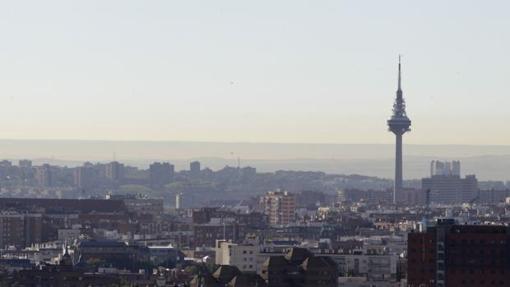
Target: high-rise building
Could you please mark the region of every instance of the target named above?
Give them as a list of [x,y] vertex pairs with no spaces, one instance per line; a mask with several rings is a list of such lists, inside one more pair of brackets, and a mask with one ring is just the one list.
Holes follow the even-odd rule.
[[174,166],[167,162],[162,163],[158,162],[155,162],[150,165],[149,169],[150,177],[150,181],[151,187],[155,188],[162,187],[167,184],[170,183],[174,175]]
[[461,170],[460,161],[453,161],[452,164],[451,170],[451,174],[454,175],[460,176],[461,174]]
[[460,172],[461,170],[460,165],[460,161],[454,161],[450,162],[446,161],[437,161],[433,160],[435,161],[431,161],[431,176],[438,175],[448,176],[451,175],[460,176]]
[[95,179],[94,175],[94,171],[92,167],[87,165],[83,165],[85,166],[81,166],[74,169],[73,179],[74,181],[74,185],[79,188],[84,189],[92,188],[95,184],[94,183]]
[[7,212],[0,214],[0,248],[5,248],[9,246],[15,246],[20,247],[24,241],[24,218],[23,214],[16,213],[12,212]]
[[117,181],[117,182],[121,181],[124,175],[124,165],[116,161],[114,161],[107,164],[106,163],[105,170],[105,177],[113,181]]
[[175,198],[175,209],[178,209],[182,208],[182,196],[183,196],[182,192],[177,192]]
[[387,122],[390,131],[395,134],[396,138],[395,174],[393,196],[393,203],[397,204],[399,200],[398,197],[402,191],[403,187],[403,176],[402,143],[402,137],[404,133],[410,131],[411,122],[406,113],[406,107],[401,86],[401,67],[400,58],[399,56],[398,71],[398,86],[396,94],[396,98],[393,107],[393,113],[391,117]]
[[201,169],[201,165],[199,161],[194,161],[190,163],[190,173],[193,175],[197,175],[199,174]]
[[0,248],[5,248],[11,246],[22,248],[30,245],[34,243],[40,243],[42,234],[42,218],[41,214],[26,214],[14,212],[2,212],[0,215]]
[[51,166],[48,164],[44,164],[41,166],[36,167],[36,178],[38,185],[45,187],[51,187],[53,184],[53,180]]
[[431,161],[431,174],[430,178],[422,178],[422,190],[430,191],[430,202],[445,204],[456,204],[469,202],[477,198],[479,191],[477,178],[473,175],[468,175],[464,178],[461,178],[460,173],[460,161],[447,162],[437,161]]
[[18,164],[19,166],[20,176],[23,181],[27,181],[33,179],[34,174],[32,166],[32,161],[28,160],[19,160]]
[[438,221],[437,225],[428,228],[423,232],[408,233],[408,287],[481,286],[510,286],[510,260],[508,260],[508,253],[510,249],[510,229],[506,226],[484,225],[456,225],[453,220],[445,219]]
[[268,217],[269,223],[275,225],[285,225],[290,223],[294,221],[296,208],[296,204],[294,195],[286,191],[276,190],[278,191],[270,191],[265,194],[261,199],[264,209],[265,213]]
[[42,242],[42,214],[24,214],[24,243],[25,247],[33,244]]

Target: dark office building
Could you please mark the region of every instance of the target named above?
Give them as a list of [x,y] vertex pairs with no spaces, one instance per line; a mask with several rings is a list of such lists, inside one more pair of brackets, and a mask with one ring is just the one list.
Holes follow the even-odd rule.
[[433,175],[429,178],[422,178],[422,190],[431,190],[430,197],[430,201],[435,203],[452,204],[456,204],[469,202],[475,199],[478,195],[478,181],[474,175],[469,175],[463,178],[457,175]]
[[150,165],[149,169],[150,177],[150,181],[151,187],[155,188],[162,187],[167,184],[170,183],[174,175],[174,166],[169,163],[165,163],[155,162]]
[[201,169],[201,165],[199,161],[194,161],[190,163],[190,171],[191,175],[195,175],[193,176],[199,175]]
[[430,169],[430,178],[422,178],[422,190],[430,190],[430,201],[435,203],[450,204],[456,204],[470,202],[478,198],[478,181],[474,175],[468,175],[464,178],[461,177],[460,172],[461,169],[459,161],[448,162],[436,161],[432,161]]
[[427,228],[426,232],[410,233],[408,237],[408,287],[445,286],[510,286],[510,228],[503,226],[479,225],[457,225],[451,220],[439,220],[436,226]]
[[6,248],[12,246],[19,248],[23,248],[32,244],[41,242],[42,230],[42,218],[41,214],[34,214],[11,212],[4,212],[0,214],[0,248]]

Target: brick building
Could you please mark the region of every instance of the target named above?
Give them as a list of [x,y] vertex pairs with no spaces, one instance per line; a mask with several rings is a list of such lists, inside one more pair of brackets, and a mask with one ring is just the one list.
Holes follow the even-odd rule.
[[295,198],[293,194],[286,191],[276,190],[278,191],[270,191],[266,193],[267,194],[260,199],[264,209],[264,213],[268,216],[268,220],[270,224],[275,225],[286,225],[293,222],[295,218],[295,214],[296,206]]
[[14,212],[4,212],[0,214],[0,248],[6,248],[10,246],[21,248],[28,246],[35,243],[40,243],[42,230],[41,214],[25,214]]
[[482,225],[457,225],[451,220],[439,220],[436,226],[427,228],[426,232],[416,233],[410,233],[408,237],[408,287],[436,286],[440,287],[449,286],[510,286],[510,229],[504,226]]

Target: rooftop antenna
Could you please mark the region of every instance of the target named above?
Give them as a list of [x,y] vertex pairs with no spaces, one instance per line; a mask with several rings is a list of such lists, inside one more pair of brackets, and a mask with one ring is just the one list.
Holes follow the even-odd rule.
[[398,57],[398,89],[400,92],[401,88],[401,54],[399,54]]

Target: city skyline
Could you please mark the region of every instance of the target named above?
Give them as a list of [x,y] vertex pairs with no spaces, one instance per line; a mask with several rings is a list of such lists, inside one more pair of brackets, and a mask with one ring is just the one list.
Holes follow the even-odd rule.
[[509,4],[496,0],[489,5],[474,1],[407,3],[403,1],[325,2],[320,5],[309,5],[306,1],[259,2],[248,5],[221,1],[210,3],[188,2],[158,2],[142,5],[132,1],[72,3],[55,1],[24,6],[18,3],[0,3],[1,34],[4,39],[0,59],[0,115],[2,139],[55,139],[244,142],[319,143],[392,143],[393,139],[384,129],[395,78],[393,70],[396,54],[403,53],[406,66],[406,90],[411,97],[408,109],[419,132],[409,134],[405,139],[408,144],[445,144],[510,145],[510,137],[504,131],[509,120],[506,77],[510,61],[506,51],[510,42],[503,29],[509,21],[504,12]]
[[421,2],[401,0],[348,0],[212,1],[139,0],[29,1],[0,1],[0,231],[0,286],[80,286],[293,287],[437,286],[510,286],[510,137],[507,126],[510,120],[507,76],[510,72],[509,1],[458,0]]

